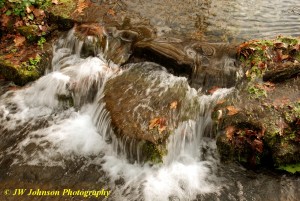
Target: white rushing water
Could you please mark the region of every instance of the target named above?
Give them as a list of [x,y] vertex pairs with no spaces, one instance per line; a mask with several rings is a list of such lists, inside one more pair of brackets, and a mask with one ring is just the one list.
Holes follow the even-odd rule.
[[[15,154],[13,165],[20,165],[24,164],[46,166],[61,166],[66,168],[65,160],[74,160],[78,157],[82,157],[90,163],[102,167],[110,180],[108,186],[113,190],[107,200],[135,200],[156,201],[179,200],[194,200],[198,194],[215,192],[219,191],[218,180],[215,174],[218,160],[215,151],[216,147],[215,142],[202,135],[210,125],[210,110],[215,102],[230,93],[231,89],[220,89],[211,95],[199,95],[199,102],[201,102],[201,110],[196,121],[191,120],[181,123],[169,140],[168,149],[168,154],[164,159],[164,163],[155,165],[146,164],[128,163],[124,156],[115,154],[113,143],[107,141],[108,136],[114,138],[109,116],[102,101],[104,83],[112,77],[122,73],[118,66],[105,60],[105,56],[98,53],[96,57],[79,58],[82,45],[74,36],[73,29],[66,38],[60,39],[54,48],[53,69],[40,79],[28,86],[16,91],[9,91],[0,98],[0,121],[2,130],[13,135],[20,135],[19,141],[0,154],[0,159],[9,154]],[[121,186],[115,185],[115,181],[121,178],[125,181]],[[204,148],[207,153],[202,153]]]

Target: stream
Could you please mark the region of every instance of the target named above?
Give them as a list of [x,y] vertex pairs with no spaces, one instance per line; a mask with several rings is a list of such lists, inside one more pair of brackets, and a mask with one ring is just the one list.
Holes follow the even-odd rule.
[[[0,196],[0,200],[96,200],[119,201],[248,201],[295,201],[300,199],[300,177],[281,174],[264,170],[248,170],[236,163],[224,164],[220,162],[211,126],[211,111],[216,103],[234,91],[234,87],[221,88],[209,95],[191,87],[188,92],[200,103],[201,109],[196,119],[185,121],[177,127],[168,140],[168,152],[160,164],[142,163],[138,160],[128,160],[128,150],[122,148],[122,141],[117,139],[113,130],[109,113],[103,100],[105,84],[110,80],[136,66],[129,63],[124,69],[110,60],[112,53],[120,50],[113,41],[108,40],[103,49],[94,49],[93,56],[84,54],[84,43],[75,36],[74,28],[60,38],[53,46],[52,66],[40,79],[21,88],[8,88],[3,85],[0,91],[0,190],[9,189],[12,193],[14,189],[55,190],[60,191],[60,196]],[[149,18],[153,26],[158,29],[158,35],[185,35],[196,30],[204,34],[204,39],[210,42],[221,41],[231,42],[241,41],[245,39],[274,37],[279,34],[300,35],[300,2],[291,0],[287,1],[271,0],[264,1],[244,0],[240,1],[228,0],[223,4],[222,0],[200,1],[181,1],[171,0],[164,4],[160,1],[149,1],[137,0],[123,2],[130,8],[128,12],[137,12],[144,17]],[[163,67],[151,62],[143,62],[141,66],[152,75],[169,82],[163,82],[153,90],[164,89],[179,81],[187,82],[186,78],[173,75]],[[75,191],[104,191],[108,194],[85,196],[83,192],[76,195]],[[232,62],[225,62],[223,69],[232,68]],[[120,58],[127,57],[127,46],[121,46],[125,49]],[[61,195],[64,188],[75,192]],[[201,6],[206,11],[197,15]],[[85,40],[92,41],[97,39],[90,37]],[[197,20],[198,24],[188,22]],[[183,10],[179,5],[184,3]],[[173,16],[179,16],[174,20]]]

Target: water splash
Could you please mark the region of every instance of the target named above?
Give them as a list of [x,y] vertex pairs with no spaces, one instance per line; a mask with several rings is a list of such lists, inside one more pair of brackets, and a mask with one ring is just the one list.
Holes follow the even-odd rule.
[[[113,192],[109,200],[143,200],[147,201],[188,200],[196,198],[197,194],[214,192],[218,190],[218,180],[215,175],[215,168],[217,161],[217,157],[211,154],[203,153],[203,149],[207,149],[214,154],[216,147],[213,141],[203,136],[210,123],[210,111],[215,102],[231,91],[227,89],[222,89],[209,96],[199,95],[199,100],[201,107],[198,118],[193,121],[189,120],[179,126],[169,140],[169,153],[164,159],[164,163],[155,165],[133,163],[129,163],[124,156],[115,151],[123,144],[115,136],[111,127],[109,114],[106,110],[103,100],[103,88],[107,80],[121,72],[118,67],[104,59],[103,55],[99,54],[95,57],[80,58],[80,53],[83,46],[82,42],[74,39],[74,29],[66,37],[59,40],[54,49],[53,68],[44,76],[31,85],[17,91],[10,91],[1,97],[0,104],[1,138],[6,139],[10,137],[14,139],[0,155],[1,162],[6,155],[15,159],[11,165],[58,166],[66,167],[66,161],[75,161],[78,156],[102,168],[110,178],[109,185]],[[118,180],[122,180],[121,185],[117,184]]]

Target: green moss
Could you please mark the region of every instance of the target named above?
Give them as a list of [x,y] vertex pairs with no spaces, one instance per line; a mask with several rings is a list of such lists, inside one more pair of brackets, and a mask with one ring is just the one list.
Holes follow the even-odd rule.
[[162,163],[162,157],[167,153],[162,150],[159,150],[158,146],[157,146],[152,143],[147,141],[148,142],[145,142],[142,148],[142,152],[147,156],[147,161],[149,161],[156,164],[157,163]]
[[293,37],[285,37],[279,36],[277,39],[280,41],[289,45],[293,45],[291,46],[298,44],[299,43],[298,39],[297,39]]
[[5,78],[6,79],[14,82],[18,85],[24,85],[29,82],[37,79],[41,76],[41,72],[38,69],[38,65],[40,65],[41,57],[37,56],[36,58],[31,58],[27,61],[29,62],[24,62],[20,65],[15,65],[6,60],[0,58],[0,74],[2,74]]
[[298,164],[292,164],[279,166],[278,169],[286,171],[293,174],[298,173],[300,172],[300,163],[296,163]]
[[256,98],[267,97],[267,92],[263,89],[259,88],[256,86],[252,84],[249,84],[248,89],[247,87],[248,92],[251,96],[252,98]]
[[76,7],[76,2],[78,1],[72,0],[60,0],[60,4],[53,6],[50,8],[49,9],[53,15],[62,17],[63,18],[71,18],[72,13],[75,11]]

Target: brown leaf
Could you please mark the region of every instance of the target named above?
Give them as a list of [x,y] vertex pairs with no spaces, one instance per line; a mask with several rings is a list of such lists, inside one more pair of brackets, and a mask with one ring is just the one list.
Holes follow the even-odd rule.
[[261,140],[255,139],[254,140],[252,143],[252,146],[257,152],[262,153],[263,151],[263,142]]
[[235,132],[236,128],[233,126],[229,126],[225,129],[226,135],[226,137],[230,140],[232,140],[232,138]]
[[219,104],[223,104],[226,100],[224,99],[220,99],[222,100],[218,100],[216,104],[219,105]]
[[287,97],[280,97],[282,98],[278,98],[274,100],[272,105],[273,105],[275,109],[281,108],[282,107],[290,103],[290,99]]
[[0,21],[3,27],[7,27],[8,24],[10,20],[10,17],[4,14],[3,14],[0,19]]
[[24,25],[24,24],[23,20],[16,20],[16,22],[14,24],[15,27],[19,27]]
[[18,36],[17,34],[17,37],[16,35],[14,40],[15,46],[17,46],[18,47],[23,45],[26,40],[27,39],[23,36]]
[[80,15],[82,13],[84,9],[88,7],[88,4],[85,2],[78,2],[77,9],[73,12],[78,12]]
[[276,123],[276,124],[279,128],[280,129],[279,134],[281,137],[284,133],[284,130],[289,127],[281,117]]
[[226,114],[230,116],[237,114],[239,111],[238,109],[233,106],[227,106],[226,108],[229,112]]
[[177,101],[173,101],[170,105],[170,109],[174,109],[174,111],[177,107],[178,103]]
[[30,13],[35,9],[34,6],[27,6],[26,8],[26,12],[29,14]]
[[110,16],[115,16],[116,14],[114,10],[113,9],[109,9],[107,12],[107,14],[112,15]]
[[45,17],[45,13],[44,10],[40,9],[34,9],[33,12],[34,16],[38,18],[42,18]]

